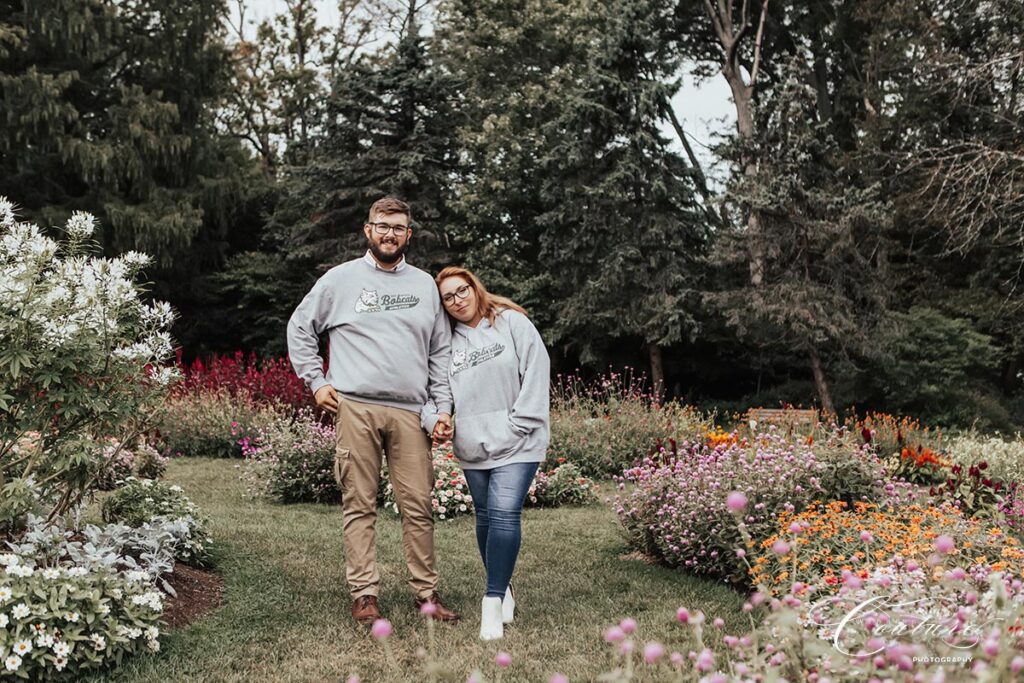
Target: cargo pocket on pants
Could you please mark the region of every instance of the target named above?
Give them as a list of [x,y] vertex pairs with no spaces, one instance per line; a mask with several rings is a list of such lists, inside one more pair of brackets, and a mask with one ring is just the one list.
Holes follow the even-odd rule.
[[334,461],[334,474],[340,490],[344,493],[344,482],[349,467],[350,449],[337,448]]

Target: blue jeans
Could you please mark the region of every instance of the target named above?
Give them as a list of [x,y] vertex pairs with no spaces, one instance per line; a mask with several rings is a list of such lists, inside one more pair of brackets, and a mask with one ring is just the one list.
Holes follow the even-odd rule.
[[477,543],[485,566],[487,579],[486,597],[504,597],[508,585],[511,579],[521,544],[521,513],[524,501],[539,463],[513,463],[486,470],[463,470],[475,508]]

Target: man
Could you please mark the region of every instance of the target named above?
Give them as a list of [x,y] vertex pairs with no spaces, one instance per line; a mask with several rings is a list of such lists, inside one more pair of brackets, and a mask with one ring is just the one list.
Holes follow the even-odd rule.
[[[417,607],[433,602],[435,619],[456,623],[460,617],[443,605],[436,590],[431,493],[434,483],[429,437],[420,424],[420,410],[428,398],[440,408],[438,422],[429,426],[438,436],[451,428],[452,399],[448,380],[450,329],[432,276],[406,263],[404,256],[412,235],[410,206],[394,197],[386,197],[373,204],[363,231],[370,247],[363,257],[335,266],[319,279],[291,316],[287,333],[289,353],[295,370],[314,394],[317,405],[336,414],[337,436],[335,474],[342,492],[343,522],[347,579],[353,600],[352,615],[359,623],[368,624],[381,617],[377,601],[380,578],[376,563],[375,530],[377,494],[382,452],[386,455],[391,479],[402,518],[403,548]],[[324,376],[318,349],[318,336],[328,333],[330,359],[328,377]]]

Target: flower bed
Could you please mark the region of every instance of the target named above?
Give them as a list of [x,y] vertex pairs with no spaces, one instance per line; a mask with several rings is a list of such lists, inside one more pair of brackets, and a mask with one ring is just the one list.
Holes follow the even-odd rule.
[[[745,519],[755,537],[764,537],[774,531],[775,520],[780,512],[801,510],[814,499],[844,495],[850,481],[881,486],[873,459],[858,449],[842,453],[833,449],[823,454],[805,442],[793,444],[773,430],[759,435],[751,445],[744,441],[727,441],[713,447],[703,442],[678,445],[674,451],[665,448],[624,473],[618,480],[621,491],[630,483],[633,487],[631,493],[617,497],[614,506],[632,547],[668,565],[682,567],[694,573],[717,576],[738,584],[747,582],[746,569],[734,551],[740,539],[721,492],[735,489],[743,492],[751,503]],[[845,477],[835,478],[836,460],[841,461]],[[841,486],[844,491],[830,490],[829,486]]]

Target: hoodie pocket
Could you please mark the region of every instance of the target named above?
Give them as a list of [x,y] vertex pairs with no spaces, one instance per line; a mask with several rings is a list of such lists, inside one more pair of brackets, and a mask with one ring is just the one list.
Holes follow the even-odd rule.
[[514,428],[508,418],[508,410],[499,410],[491,412],[466,416],[456,415],[455,422],[454,447],[455,453],[460,460],[470,463],[501,459],[517,451],[525,442],[527,436]]

